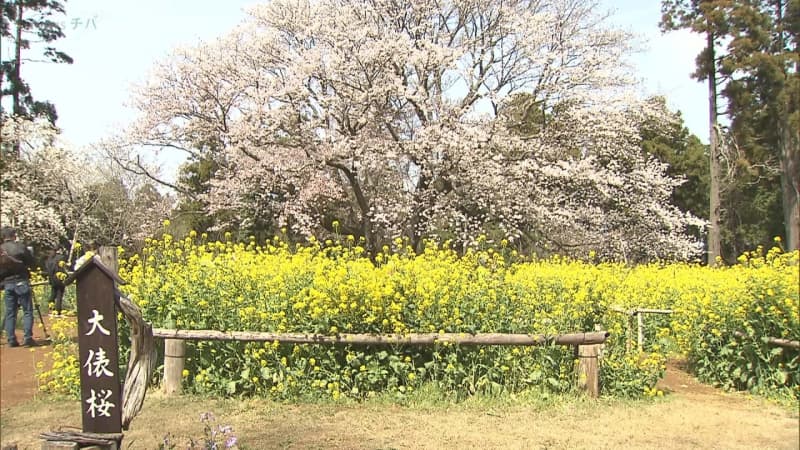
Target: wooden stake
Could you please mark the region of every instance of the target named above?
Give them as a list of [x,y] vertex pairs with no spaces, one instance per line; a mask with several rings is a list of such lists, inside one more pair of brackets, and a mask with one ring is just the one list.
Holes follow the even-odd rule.
[[638,341],[637,339],[639,351],[643,351],[644,336],[644,332],[643,313],[641,312],[637,312],[638,335]]
[[118,254],[117,247],[109,246],[103,246],[98,249],[98,255],[100,258],[102,263],[115,274],[118,274]]
[[182,390],[182,373],[184,368],[185,358],[185,341],[181,339],[165,339],[164,377],[164,390],[167,395],[180,394]]
[[578,368],[578,387],[586,392],[591,398],[598,398],[600,390],[599,375],[599,362],[600,348],[602,344],[595,344],[591,345],[582,345],[578,346],[578,357],[579,361]]
[[629,315],[627,316],[626,317],[626,352],[629,352],[631,350],[633,338],[632,333],[632,319],[630,315]]

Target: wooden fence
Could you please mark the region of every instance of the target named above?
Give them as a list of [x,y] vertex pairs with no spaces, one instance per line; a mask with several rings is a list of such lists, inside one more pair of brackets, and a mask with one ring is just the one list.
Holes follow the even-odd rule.
[[[784,338],[767,337],[762,339],[769,345],[785,348],[800,350],[800,341],[784,339]],[[746,338],[749,336],[745,333],[740,331],[733,331],[734,336],[742,338]]]
[[448,343],[460,345],[519,345],[523,346],[566,345],[575,347],[575,353],[579,360],[576,376],[578,387],[592,397],[597,397],[600,391],[599,368],[600,349],[609,336],[609,331],[601,331],[552,335],[536,334],[508,334],[490,333],[482,334],[448,333],[371,334],[338,334],[333,336],[316,334],[256,332],[201,330],[176,330],[153,328],[153,336],[165,339],[164,388],[167,394],[180,393],[182,377],[185,361],[185,340],[263,341],[297,344],[358,345],[432,345],[440,343]]
[[672,314],[674,311],[667,309],[636,308],[628,310],[613,306],[609,310],[628,315],[629,317],[626,328],[627,337],[626,342],[626,349],[630,350],[632,339],[632,325],[631,321],[635,316],[637,324],[637,346],[640,352],[643,350],[644,342],[644,318],[646,314]]
[[[612,311],[629,315],[631,318],[636,317],[637,325],[637,344],[640,351],[643,349],[644,341],[644,314],[672,314],[674,310],[666,309],[659,309],[637,308],[626,310],[619,307],[610,307]],[[763,337],[764,341],[769,345],[797,350],[800,349],[800,341],[771,337]],[[746,333],[737,330],[733,332],[733,335],[740,338],[744,338],[748,337]],[[628,324],[628,343],[632,340],[631,336],[631,322],[629,319]],[[630,344],[628,344],[628,350],[630,348]]]
[[[577,386],[591,397],[599,396],[600,389],[599,376],[601,349],[609,336],[609,332],[601,331],[552,335],[536,334],[506,334],[492,333],[480,334],[450,333],[421,333],[399,334],[338,334],[334,336],[317,334],[202,330],[177,330],[154,328],[153,337],[165,339],[164,388],[167,394],[181,393],[182,374],[185,364],[185,340],[205,341],[209,340],[278,342],[288,344],[369,345],[433,345],[439,343],[450,343],[460,345],[519,345],[523,346],[564,345],[573,346],[579,362],[576,373]],[[632,318],[636,318],[637,336],[637,347],[641,351],[644,345],[644,317],[649,314],[672,314],[673,310],[665,309],[635,308],[627,310],[612,306],[611,310],[629,315],[627,338],[629,351],[633,332]],[[800,350],[800,342],[768,337],[767,342],[771,345]],[[737,337],[744,337],[742,332],[734,332]]]

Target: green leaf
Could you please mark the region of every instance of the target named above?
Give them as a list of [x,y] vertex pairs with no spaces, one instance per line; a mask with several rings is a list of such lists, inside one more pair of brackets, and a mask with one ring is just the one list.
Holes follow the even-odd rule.
[[250,369],[248,368],[242,371],[240,375],[242,379],[244,379],[246,380],[250,378]]
[[[745,382],[746,382],[748,378],[748,374],[745,372],[741,372],[740,370],[740,374],[738,376],[739,380],[744,383]],[[738,368],[737,369],[738,371]]]
[[234,381],[229,381],[227,384],[226,388],[226,392],[231,395],[235,393],[236,391],[236,382]]
[[173,313],[169,313],[164,323],[164,327],[170,329],[175,329],[176,327],[176,322],[172,314]]

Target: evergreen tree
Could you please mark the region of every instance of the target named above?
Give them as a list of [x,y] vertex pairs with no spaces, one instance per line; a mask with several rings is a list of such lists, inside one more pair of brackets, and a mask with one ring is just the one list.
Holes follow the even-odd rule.
[[718,53],[719,41],[726,33],[726,20],[723,7],[726,0],[663,0],[662,5],[662,15],[661,28],[665,31],[688,29],[706,36],[706,46],[696,58],[696,70],[693,75],[698,80],[707,82],[709,103],[709,140],[710,144],[709,161],[710,174],[709,193],[709,226],[707,242],[708,249],[708,265],[716,264],[717,258],[721,257],[721,216],[720,197],[721,171],[719,147],[718,100],[719,91],[718,68]]
[[179,169],[178,181],[183,191],[179,195],[179,202],[173,214],[175,226],[179,233],[187,232],[191,230],[199,232],[205,232],[215,224],[214,215],[208,214],[207,209],[207,202],[200,197],[210,190],[210,181],[219,167],[213,159],[205,156],[192,157],[192,158]]
[[[721,70],[730,80],[723,93],[728,100],[732,134],[742,150],[742,164],[746,166],[748,175],[759,188],[744,187],[755,191],[753,200],[766,202],[757,206],[784,226],[779,228],[772,223],[764,223],[765,232],[780,234],[784,231],[787,249],[797,249],[800,244],[800,204],[797,191],[800,187],[800,86],[798,48],[798,35],[800,31],[800,0],[739,0],[728,3],[728,54],[722,63]],[[782,209],[782,218],[769,212]],[[760,244],[772,237],[762,234]],[[776,200],[771,192],[780,192],[780,198]]]
[[709,164],[707,148],[698,137],[690,133],[684,122],[680,112],[669,112],[666,106],[665,99],[657,97],[656,101],[661,105],[665,114],[669,114],[672,120],[665,126],[663,121],[643,124],[640,130],[643,150],[669,165],[668,175],[686,180],[673,191],[672,202],[682,210],[702,219],[709,219]]
[[[0,24],[0,39],[13,43],[13,51],[9,58],[3,57],[0,61],[0,105],[4,97],[11,97],[11,115],[27,118],[44,116],[54,125],[57,118],[56,108],[51,102],[35,100],[30,87],[22,75],[23,62],[29,61],[72,64],[73,58],[49,44],[65,36],[61,26],[54,20],[54,16],[65,13],[64,2],[56,0],[5,0],[0,5],[3,15]],[[25,54],[35,49],[31,44],[44,45],[41,50],[43,59],[34,60]],[[0,128],[5,120],[5,115],[0,107]],[[13,156],[19,158],[19,147],[14,147]]]
[[[714,191],[721,192],[720,210],[721,236],[724,248],[732,256],[759,245],[769,245],[774,235],[785,235],[787,249],[797,249],[800,244],[800,200],[797,195],[800,184],[800,82],[798,48],[800,0],[663,0],[662,7],[664,14],[661,25],[664,30],[684,28],[706,35],[708,46],[698,58],[695,76],[710,81],[713,75],[726,106],[725,112],[731,125],[723,137],[712,120],[711,147],[711,183],[712,231],[714,226]],[[719,160],[727,176],[723,184],[716,183],[714,162]],[[710,88],[710,101],[716,102]],[[721,136],[726,142],[717,142]]]

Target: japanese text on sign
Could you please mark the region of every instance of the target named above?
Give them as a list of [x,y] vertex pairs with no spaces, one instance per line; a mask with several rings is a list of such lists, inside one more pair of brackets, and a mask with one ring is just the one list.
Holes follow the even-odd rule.
[[91,389],[91,395],[86,401],[89,406],[87,411],[93,419],[94,417],[100,416],[111,417],[109,410],[116,405],[108,400],[112,394],[111,390],[100,389],[98,393],[93,389]]
[[[93,418],[100,416],[110,417],[109,410],[117,405],[109,401],[113,391],[101,388],[98,392],[91,388],[91,396],[85,401],[89,405],[86,412]],[[111,361],[107,357],[106,351],[101,347],[96,350],[89,349],[88,357],[83,367],[88,369],[87,374],[97,378],[102,376],[113,377],[114,374],[108,367]],[[86,334],[87,336],[92,335],[96,332],[108,336],[112,333],[102,325],[104,317],[98,310],[92,308],[92,317],[86,319],[90,329]]]

